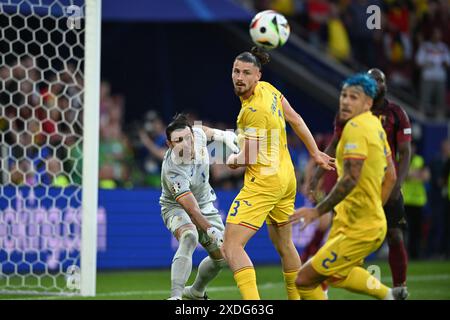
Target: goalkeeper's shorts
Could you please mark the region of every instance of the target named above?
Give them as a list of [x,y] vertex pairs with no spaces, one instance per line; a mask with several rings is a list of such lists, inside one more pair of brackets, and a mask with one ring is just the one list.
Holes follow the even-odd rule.
[[[184,225],[193,223],[189,215],[181,208],[174,208],[170,210],[163,213],[162,216],[164,222],[168,230],[175,236],[175,231]],[[224,225],[221,217],[218,211],[211,202],[205,206],[200,208],[201,212],[211,225],[211,226],[216,227],[219,231],[224,232]],[[197,230],[199,234],[199,241],[209,254],[209,252],[213,252],[219,249],[219,248],[209,237],[206,233],[200,230]]]

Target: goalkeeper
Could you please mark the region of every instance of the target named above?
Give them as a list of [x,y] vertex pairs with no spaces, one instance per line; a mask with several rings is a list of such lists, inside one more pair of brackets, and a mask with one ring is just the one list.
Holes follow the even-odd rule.
[[[216,199],[216,195],[209,183],[209,155],[206,147],[208,139],[223,142],[234,152],[238,151],[236,144],[236,136],[233,132],[223,131],[202,126],[191,127],[185,115],[179,113],[166,128],[167,141],[169,148],[165,154],[162,166],[161,175],[162,193],[160,198],[161,214],[165,224],[179,242],[179,246],[172,261],[171,270],[171,296],[168,300],[180,300],[182,297],[195,300],[202,300],[207,299],[205,292],[207,284],[214,279],[226,264],[220,250],[223,240],[224,225],[218,211],[213,204]],[[192,255],[199,242],[210,255],[201,261],[196,278],[192,286],[184,287],[192,269]]]

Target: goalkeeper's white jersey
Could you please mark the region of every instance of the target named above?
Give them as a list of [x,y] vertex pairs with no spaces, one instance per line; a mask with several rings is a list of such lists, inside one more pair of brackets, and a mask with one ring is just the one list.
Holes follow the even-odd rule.
[[193,131],[195,151],[195,158],[192,163],[184,164],[178,164],[175,158],[175,155],[172,149],[167,150],[162,164],[161,179],[162,193],[160,199],[161,209],[163,214],[175,208],[181,208],[181,206],[176,200],[190,192],[192,192],[198,203],[200,208],[204,207],[216,200],[216,195],[209,183],[209,156],[207,148],[207,139],[204,131],[200,128],[194,127]]

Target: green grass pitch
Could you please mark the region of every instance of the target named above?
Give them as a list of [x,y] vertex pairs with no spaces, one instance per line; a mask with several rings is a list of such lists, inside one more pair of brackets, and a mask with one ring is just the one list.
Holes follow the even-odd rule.
[[[97,297],[88,299],[152,299],[161,300],[169,297],[170,283],[170,270],[150,270],[144,271],[99,272],[97,279]],[[423,261],[417,262],[411,261],[408,268],[408,287],[410,294],[410,299],[450,299],[450,261]],[[261,266],[256,266],[257,279],[261,298],[266,300],[286,300],[285,290],[280,266]],[[237,289],[230,270],[226,269],[209,285],[208,294],[211,299],[234,300],[240,299],[240,295]],[[354,294],[341,289],[329,288],[329,300],[358,299],[372,299],[362,295]],[[366,265],[378,265],[381,270],[381,276],[382,282],[390,286],[391,278],[389,267],[386,261],[372,261]],[[0,299],[85,299],[78,297],[41,296],[0,295]],[[192,283],[196,273],[195,268],[187,284]]]

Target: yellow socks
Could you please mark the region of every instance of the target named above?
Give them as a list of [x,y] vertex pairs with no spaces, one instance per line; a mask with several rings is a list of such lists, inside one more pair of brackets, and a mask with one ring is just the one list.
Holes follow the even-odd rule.
[[297,289],[301,299],[304,300],[327,300],[327,297],[325,293],[322,289],[321,285],[319,285],[314,289],[307,289],[299,288]]
[[287,292],[288,300],[300,300],[300,296],[297,290],[295,282],[296,278],[297,278],[298,270],[293,271],[283,272],[284,279]]
[[243,299],[246,300],[260,300],[256,282],[256,275],[254,267],[245,267],[238,270],[234,273],[234,277]]
[[389,292],[389,288],[381,283],[378,279],[373,276],[366,270],[360,267],[354,267],[345,279],[334,282],[330,282],[331,286],[348,289],[353,292],[366,294],[373,297],[380,299],[384,299]]

